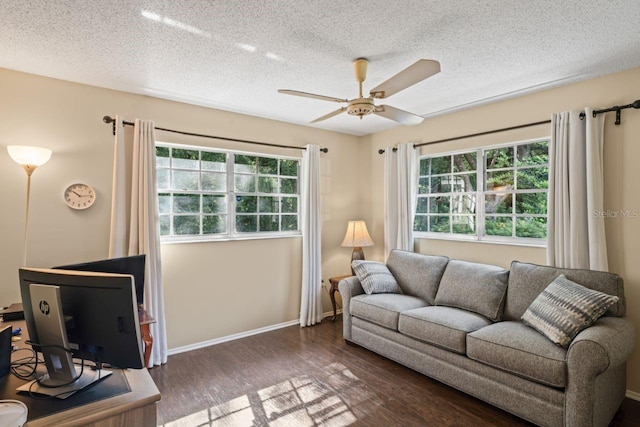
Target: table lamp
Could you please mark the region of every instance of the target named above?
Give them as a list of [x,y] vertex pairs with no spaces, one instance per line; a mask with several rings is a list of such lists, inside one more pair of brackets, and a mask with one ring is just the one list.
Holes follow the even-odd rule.
[[[349,221],[345,236],[341,245],[343,247],[353,247],[352,260],[363,260],[365,259],[362,247],[365,246],[373,246],[374,243],[368,233],[365,221],[361,220]],[[352,274],[355,275],[352,267],[351,269]]]
[[8,146],[7,149],[10,156],[14,161],[23,167],[27,175],[26,203],[25,214],[24,245],[23,243],[23,266],[26,266],[27,256],[27,247],[28,225],[29,209],[30,187],[31,176],[36,168],[45,164],[50,159],[52,152],[51,150],[44,148],[29,146]]

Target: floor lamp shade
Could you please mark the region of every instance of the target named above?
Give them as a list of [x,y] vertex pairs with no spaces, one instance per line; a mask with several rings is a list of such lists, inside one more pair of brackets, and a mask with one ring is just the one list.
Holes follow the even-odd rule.
[[[364,260],[364,253],[362,247],[369,246],[373,246],[374,244],[368,232],[365,221],[361,220],[348,222],[347,230],[341,246],[344,247],[353,247],[352,260]],[[353,275],[354,274],[353,269],[351,269]]]
[[26,203],[25,212],[25,223],[23,249],[23,266],[26,266],[27,258],[27,248],[28,226],[29,210],[30,188],[31,175],[36,168],[45,164],[50,158],[52,154],[52,150],[44,148],[29,146],[8,146],[7,151],[12,159],[23,167],[27,175]]
[[[27,146],[8,146],[7,149],[10,156],[15,162],[25,167],[30,167],[31,172],[37,167],[45,164],[50,158],[53,152],[49,149],[39,147]],[[26,172],[30,175],[29,171]]]

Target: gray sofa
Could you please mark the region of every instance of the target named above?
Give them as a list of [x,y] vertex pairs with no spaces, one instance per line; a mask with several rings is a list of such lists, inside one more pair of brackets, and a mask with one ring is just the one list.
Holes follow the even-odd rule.
[[[366,294],[356,276],[341,280],[339,287],[343,302],[344,340],[359,345],[538,425],[587,427],[608,425],[626,395],[626,362],[635,345],[635,327],[625,316],[625,303],[622,279],[613,273],[555,268],[513,261],[511,269],[395,250],[390,254],[387,264],[403,293]],[[619,297],[619,301],[591,326],[579,333],[566,350],[519,320],[531,303],[560,274],[586,287]]]

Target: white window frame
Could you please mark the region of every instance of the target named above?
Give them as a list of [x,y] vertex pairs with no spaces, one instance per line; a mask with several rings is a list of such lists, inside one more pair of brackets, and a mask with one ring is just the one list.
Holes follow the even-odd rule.
[[[301,181],[301,157],[287,156],[253,152],[212,148],[203,146],[186,145],[156,141],[156,147],[163,147],[226,154],[226,191],[212,192],[214,191],[192,190],[157,189],[157,194],[172,193],[208,195],[213,194],[224,195],[227,206],[226,219],[227,233],[211,234],[160,236],[161,243],[174,243],[220,241],[262,239],[298,237],[302,236],[301,225]],[[296,177],[298,192],[289,194],[281,193],[258,193],[259,182],[256,178],[256,192],[250,193],[235,193],[235,175],[234,160],[236,155],[287,160],[292,160],[298,162],[298,173]],[[288,214],[297,216],[298,229],[294,231],[279,231],[235,232],[236,214],[243,215],[236,212],[236,196],[242,194],[250,196],[281,197],[297,197],[297,211]],[[259,218],[259,206],[257,202],[255,215]],[[174,213],[170,212],[171,219],[170,226],[172,228]],[[265,176],[256,170],[254,176]],[[280,222],[283,213],[278,211],[278,215]],[[279,174],[268,176],[287,177]],[[161,168],[173,170],[172,164],[169,168]],[[198,215],[202,215],[201,211]]]
[[[485,153],[490,150],[511,147],[515,150],[517,146],[546,141],[550,144],[550,136],[498,144],[469,149],[464,149],[446,152],[426,154],[419,157],[419,162],[423,159],[446,156],[452,156],[467,153],[476,153],[476,234],[440,233],[436,232],[414,231],[414,237],[426,239],[475,242],[540,247],[547,247],[547,238],[532,238],[509,236],[499,236],[485,235],[485,198],[485,194],[492,194],[498,191],[484,190],[487,170]],[[510,190],[514,197],[518,194],[541,192],[547,193],[549,189],[536,189],[534,190]],[[515,211],[511,214],[503,214],[514,219],[519,215]],[[512,170],[516,173],[519,167],[515,164],[510,168],[504,168]],[[450,196],[467,194],[470,192],[458,193],[451,192]],[[546,215],[523,215],[530,216],[548,217],[548,211]],[[449,217],[453,216],[450,209]]]

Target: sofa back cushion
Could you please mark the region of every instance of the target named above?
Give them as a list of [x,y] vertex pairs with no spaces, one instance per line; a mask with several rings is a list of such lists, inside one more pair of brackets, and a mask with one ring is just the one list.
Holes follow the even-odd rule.
[[545,288],[559,276],[563,274],[570,280],[585,287],[619,297],[618,302],[609,308],[605,315],[616,316],[625,316],[625,303],[623,281],[620,277],[612,273],[589,270],[560,268],[513,261],[510,269],[509,282],[504,311],[504,320],[519,320],[531,304]]
[[448,264],[441,281],[435,300],[435,304],[463,309],[480,314],[495,322],[501,320],[508,281],[509,271],[497,266],[456,260],[451,260]]
[[442,256],[434,256],[426,255],[400,250],[392,250],[387,261],[387,266],[395,278],[405,294],[411,295],[421,298],[433,306],[439,284],[450,258]]

